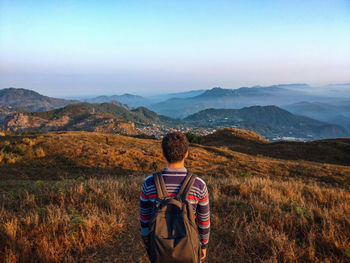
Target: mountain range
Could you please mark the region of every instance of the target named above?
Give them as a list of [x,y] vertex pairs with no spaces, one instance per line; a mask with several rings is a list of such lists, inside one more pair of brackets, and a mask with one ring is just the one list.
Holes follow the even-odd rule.
[[97,103],[110,102],[114,100],[118,101],[131,107],[138,107],[142,106],[147,107],[153,104],[161,102],[171,98],[187,98],[199,95],[205,92],[205,90],[192,90],[190,91],[174,93],[168,93],[155,95],[147,97],[136,95],[126,93],[121,95],[102,96],[94,97],[96,98],[83,99],[83,101],[91,103]]
[[84,100],[85,102],[94,103],[101,103],[113,101],[117,101],[123,104],[125,104],[132,107],[148,104],[148,99],[141,96],[129,94],[124,94],[122,95],[103,96],[99,96],[97,97]]
[[[119,131],[117,126],[123,123],[131,123],[143,125],[155,124],[170,127],[202,127],[215,129],[217,127],[235,127],[249,129],[259,133],[269,140],[284,137],[311,139],[345,137],[349,136],[349,132],[342,127],[350,128],[350,102],[344,99],[319,97],[305,93],[310,86],[303,84],[287,84],[264,87],[258,86],[235,89],[223,89],[218,87],[208,90],[196,90],[187,92],[171,94],[165,94],[163,98],[177,96],[152,105],[148,108],[142,107],[135,108],[129,105],[136,105],[150,98],[129,94],[110,96],[100,96],[90,100],[98,103],[80,102],[81,101],[51,98],[30,90],[12,88],[0,90],[0,127],[14,131],[43,130],[99,130],[107,132]],[[318,102],[298,101],[299,98],[318,99]],[[268,105],[268,102],[278,102],[281,106]],[[250,106],[259,103],[263,106]],[[105,100],[110,102],[99,103]]]
[[254,131],[262,135],[266,138],[272,139],[280,136],[289,137],[314,139],[323,138],[347,137],[350,135],[348,131],[339,125],[330,124],[312,119],[304,116],[295,115],[287,111],[276,106],[252,106],[239,109],[207,109],[184,118],[183,121],[189,125],[217,127],[238,127]]
[[240,109],[239,108],[257,105],[263,106],[270,105],[280,106],[295,103],[302,101],[314,101],[327,102],[332,101],[337,102],[341,100],[341,98],[331,98],[313,95],[306,91],[311,87],[306,84],[282,84],[280,85],[276,85],[264,87],[260,86],[254,86],[250,88],[244,87],[237,89],[225,89],[218,87],[208,90],[201,94],[190,98],[172,98],[167,100],[150,106],[149,108],[160,114],[174,117],[183,118],[204,109],[213,108]]
[[257,132],[266,138],[271,139],[282,137],[306,138],[310,139],[348,137],[350,133],[340,126],[325,123],[301,116],[295,115],[275,106],[254,106],[236,110],[232,109],[208,109],[189,116],[182,120],[168,117],[160,115],[146,108],[142,107],[130,110],[111,103],[92,104],[88,103],[80,103],[64,106],[66,107],[44,112],[21,112],[8,115],[3,121],[1,128],[15,132],[39,131],[75,130],[98,131],[109,133],[119,133],[133,135],[138,134],[135,125],[161,125],[169,127],[199,127],[215,129],[221,127],[237,127],[251,130]]
[[335,103],[317,102],[312,102],[304,101],[292,104],[281,106],[285,109],[295,114],[302,115],[318,120],[326,122],[340,125],[344,127],[350,131],[350,100],[344,101]]

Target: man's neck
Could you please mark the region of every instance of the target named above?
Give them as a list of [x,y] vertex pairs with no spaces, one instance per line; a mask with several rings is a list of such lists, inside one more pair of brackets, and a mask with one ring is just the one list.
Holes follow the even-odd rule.
[[184,168],[184,162],[182,161],[183,162],[171,163],[167,163],[167,168]]

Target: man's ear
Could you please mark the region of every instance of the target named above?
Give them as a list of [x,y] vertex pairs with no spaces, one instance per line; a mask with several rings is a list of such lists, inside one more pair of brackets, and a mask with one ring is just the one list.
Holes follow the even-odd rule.
[[187,152],[189,151],[187,151],[184,158],[185,160],[187,158],[189,153]]

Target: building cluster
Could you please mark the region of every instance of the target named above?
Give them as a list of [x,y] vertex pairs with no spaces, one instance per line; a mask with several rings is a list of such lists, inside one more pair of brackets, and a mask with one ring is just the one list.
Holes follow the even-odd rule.
[[176,131],[180,131],[183,133],[189,133],[189,132],[193,133],[197,135],[204,136],[212,133],[216,131],[216,129],[210,128],[187,127],[183,126],[175,127],[177,128],[162,125],[154,124],[151,124],[147,125],[136,125],[136,128],[139,133],[144,134],[151,136],[154,136],[159,139],[163,138],[167,133]]

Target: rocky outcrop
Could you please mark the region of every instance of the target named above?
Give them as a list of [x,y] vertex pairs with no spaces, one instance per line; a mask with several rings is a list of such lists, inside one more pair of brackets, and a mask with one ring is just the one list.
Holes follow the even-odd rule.
[[16,108],[8,106],[0,106],[0,125],[2,124],[6,117],[12,114],[19,112],[20,111]]
[[14,113],[16,114],[9,115],[6,117],[3,123],[3,128],[4,130],[17,131],[32,130],[36,130],[42,126],[45,121],[45,120],[35,116],[31,116],[24,113]]
[[6,117],[1,126],[0,129],[15,132],[42,131],[60,131],[64,130],[71,131],[93,131],[107,133],[113,133],[129,135],[136,135],[138,132],[135,127],[134,123],[119,119],[109,114],[97,114],[83,115],[78,117],[72,117],[68,115],[47,119],[28,113],[16,113]]

